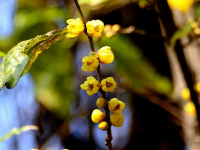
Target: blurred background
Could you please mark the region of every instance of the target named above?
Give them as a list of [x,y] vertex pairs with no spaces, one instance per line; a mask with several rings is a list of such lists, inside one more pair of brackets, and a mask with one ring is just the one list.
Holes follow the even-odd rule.
[[[184,105],[188,102],[181,99],[180,93],[186,86],[176,59],[172,51],[167,50],[166,45],[162,36],[158,16],[155,11],[153,1],[149,0],[78,0],[87,21],[97,19],[102,20],[109,29],[99,38],[94,38],[96,50],[104,46],[110,46],[115,56],[114,62],[108,65],[101,65],[101,71],[104,78],[111,76],[114,77],[118,85],[116,91],[107,94],[108,99],[115,97],[126,103],[126,107],[122,112],[124,116],[124,125],[120,128],[112,127],[113,138],[112,142],[115,150],[184,150],[193,150],[194,142],[198,145],[200,140],[195,138],[188,140],[186,132],[194,128],[195,124],[190,125],[195,121],[195,116],[187,114],[184,109]],[[0,150],[30,150],[34,148],[44,150],[59,150],[64,149],[77,150],[81,149],[94,150],[102,150],[107,149],[104,143],[106,132],[101,131],[96,124],[91,121],[91,112],[98,107],[96,105],[96,100],[100,97],[100,93],[88,96],[85,91],[80,89],[80,85],[86,80],[87,76],[93,76],[97,79],[96,72],[84,72],[81,70],[82,62],[82,58],[90,52],[89,42],[85,34],[72,39],[65,39],[57,43],[47,50],[40,54],[28,73],[22,77],[16,87],[12,89],[3,88],[0,92],[0,138],[14,127],[20,127],[26,125],[35,125],[39,127],[38,131],[28,131],[4,141],[0,143]],[[79,18],[79,14],[72,0],[36,0],[32,1],[20,0],[0,0],[0,51],[6,53],[14,46],[21,41],[27,40],[46,33],[52,30],[67,27],[66,20],[72,18]],[[187,18],[192,16],[194,20],[198,20],[200,13],[200,4],[197,0],[187,13],[181,13],[181,18]],[[200,59],[200,54],[197,41],[192,58],[195,54],[195,64],[197,65]],[[120,25],[120,31],[116,32],[112,31],[112,26],[116,24]],[[195,40],[199,35],[192,35]],[[169,9],[166,0],[164,4]]]

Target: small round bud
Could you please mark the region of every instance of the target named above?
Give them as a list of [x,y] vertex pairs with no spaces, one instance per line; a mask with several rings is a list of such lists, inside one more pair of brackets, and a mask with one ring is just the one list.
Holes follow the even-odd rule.
[[194,21],[192,22],[191,23],[192,28],[194,28],[198,27],[198,23]]
[[104,64],[108,64],[113,62],[114,58],[114,56],[113,52],[112,52],[110,47],[109,46],[105,46],[103,47],[99,50],[97,52],[98,58],[100,63]]
[[104,98],[100,97],[100,99],[99,97],[96,103],[97,107],[102,108],[104,108],[106,104],[106,102]]
[[200,34],[200,28],[199,27],[195,27],[197,28],[194,28],[194,33],[198,35]]
[[109,24],[108,24],[106,25],[105,26],[103,31],[105,32],[105,33],[111,30],[112,28],[113,27]]
[[148,6],[148,2],[145,0],[140,0],[138,5],[139,5],[140,8],[143,9],[147,7]]
[[190,99],[190,90],[187,88],[183,88],[185,89],[182,89],[181,93],[181,97],[183,100],[187,100]]
[[119,31],[121,27],[120,26],[119,24],[116,24],[112,26],[112,31],[117,32]]
[[110,38],[114,36],[114,32],[112,30],[107,32],[105,33],[107,34],[105,34],[107,38]]
[[191,116],[195,116],[196,115],[196,111],[195,106],[193,102],[188,102],[184,107],[185,112],[189,115]]
[[117,114],[116,113],[112,113],[110,116],[110,121],[113,126],[118,127],[122,127],[124,121],[123,116],[121,113]]
[[109,110],[115,113],[121,113],[121,112],[124,108],[125,107],[125,103],[121,101],[116,98],[112,98],[109,102],[108,104]]
[[101,121],[103,122],[100,122],[98,126],[99,128],[100,129],[104,131],[108,129],[108,127],[109,127],[107,122],[105,121]]
[[92,121],[95,123],[97,123],[103,121],[105,118],[105,114],[98,109],[94,109],[96,110],[93,110],[91,117]]

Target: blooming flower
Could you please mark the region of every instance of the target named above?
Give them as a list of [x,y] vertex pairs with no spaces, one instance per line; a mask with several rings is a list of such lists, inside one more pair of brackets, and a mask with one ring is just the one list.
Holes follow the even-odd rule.
[[123,114],[119,113],[120,114],[112,113],[110,116],[110,121],[113,126],[118,127],[122,127],[124,121]]
[[78,19],[71,19],[67,20],[67,23],[70,25],[67,26],[68,32],[67,37],[74,37],[78,36],[82,34],[84,30],[84,25],[80,18],[76,18]]
[[104,46],[106,47],[103,47],[99,50],[97,52],[99,62],[103,64],[107,64],[112,63],[114,59],[114,55],[113,52],[112,52],[110,47],[108,46]]
[[87,31],[88,35],[92,37],[96,37],[100,36],[102,32],[104,27],[104,23],[102,21],[98,20],[91,20],[93,21],[88,21],[86,24]]
[[88,54],[90,55],[89,56],[85,56],[82,60],[83,64],[82,69],[84,71],[96,71],[98,67],[99,63],[99,62],[97,58],[97,54],[93,52],[92,52]]
[[90,96],[94,94],[95,93],[97,93],[100,87],[100,85],[99,81],[97,81],[94,77],[90,76],[88,78],[87,76],[87,81],[85,81],[83,85],[82,83],[80,86],[83,90],[86,90],[87,94]]
[[109,110],[115,113],[121,113],[121,112],[124,108],[125,107],[125,103],[121,101],[116,98],[112,98],[109,102],[108,104]]
[[97,123],[103,121],[105,118],[105,114],[98,109],[94,109],[96,110],[93,110],[91,117],[92,121],[95,123]]
[[101,83],[102,90],[106,92],[111,92],[115,91],[117,84],[114,80],[114,78],[110,77],[107,78],[102,80]]
[[168,3],[170,8],[173,9],[177,9],[184,13],[187,13],[192,5],[194,1],[195,0],[167,0]]

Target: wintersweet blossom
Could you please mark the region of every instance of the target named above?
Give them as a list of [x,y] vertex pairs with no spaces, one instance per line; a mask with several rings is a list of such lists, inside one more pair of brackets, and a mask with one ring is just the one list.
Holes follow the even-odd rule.
[[93,37],[97,37],[101,35],[104,27],[104,23],[102,21],[98,20],[91,20],[93,21],[88,21],[86,24],[87,32],[89,36]]
[[68,32],[67,37],[75,37],[81,35],[84,31],[84,25],[80,18],[76,18],[78,19],[71,19],[67,20],[68,26],[67,25]]
[[86,78],[88,79],[82,84],[79,86],[84,90],[86,90],[87,94],[90,96],[94,94],[95,93],[97,93],[100,87],[100,82],[95,79],[94,77],[90,76]]
[[111,92],[115,91],[117,84],[114,80],[114,78],[113,77],[109,77],[107,78],[102,80],[101,83],[102,90],[106,92]]
[[97,58],[97,54],[93,52],[92,52],[88,54],[90,55],[89,56],[85,56],[82,60],[83,64],[82,69],[84,71],[96,71],[98,67],[99,63],[99,62]]

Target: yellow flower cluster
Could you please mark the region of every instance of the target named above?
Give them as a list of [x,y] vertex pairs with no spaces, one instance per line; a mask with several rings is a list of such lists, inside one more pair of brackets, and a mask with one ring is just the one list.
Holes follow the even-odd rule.
[[114,80],[114,78],[110,77],[107,78],[101,81],[101,83],[98,82],[100,81],[97,81],[94,77],[90,76],[88,78],[87,76],[87,81],[85,81],[83,85],[82,83],[80,87],[84,90],[86,90],[87,94],[90,95],[94,95],[92,94],[97,93],[101,85],[102,90],[106,92],[111,92],[115,91],[117,84]]
[[192,5],[193,5],[194,0],[167,0],[168,3],[170,8],[173,9],[177,9],[184,13],[187,13]]
[[[196,116],[196,109],[194,104],[190,99],[191,97],[189,88],[185,87],[187,88],[183,88],[180,94],[181,98],[186,101],[188,102],[184,105],[184,110],[188,115],[192,116]],[[195,91],[199,94],[200,94],[200,82],[197,82],[194,86]]]
[[[122,109],[124,109],[125,105],[126,104],[121,101],[120,101],[116,98],[110,99],[109,103],[102,97],[101,97],[97,100],[96,105],[100,108],[109,108],[109,110],[113,112],[110,116],[110,121],[106,119],[106,118],[105,114],[98,109],[93,110],[91,117],[92,121],[95,123],[99,123],[99,129],[103,130],[107,130],[111,124],[117,127],[121,127],[123,124],[123,120],[124,122],[123,116],[121,113]],[[84,57],[82,60],[83,65],[82,66],[82,70],[85,71],[95,71],[99,68],[99,63],[103,64],[107,64],[112,63],[114,59],[114,55],[109,46],[105,46],[98,50],[97,53],[93,52],[89,53],[89,55]],[[93,77],[89,76],[86,81],[82,84],[79,86],[84,90],[85,90],[88,95],[90,96],[98,92],[100,88],[105,92],[114,92],[116,88],[117,84],[112,76],[102,80],[101,83]],[[68,25],[67,28],[68,32],[67,37],[75,37],[80,35],[84,32],[85,28],[85,26],[82,21],[78,18],[76,19],[71,19],[67,20]],[[96,37],[100,36],[103,30],[104,26],[103,22],[99,20],[93,20],[86,23],[87,33],[89,36]],[[120,30],[120,26],[119,25],[115,25],[113,26],[112,27],[112,31],[116,33]]]
[[[78,18],[76,19],[71,19],[67,20],[68,25],[67,28],[68,32],[67,37],[72,38],[80,35],[84,32],[85,26],[81,20],[82,19]],[[101,35],[104,28],[104,25],[102,21],[98,20],[91,20],[93,21],[89,21],[86,23],[87,33],[88,35],[92,37],[97,37]]]
[[110,38],[117,34],[120,30],[121,28],[119,24],[112,25],[108,24],[106,26],[105,24],[104,30],[105,36],[108,38]]
[[189,18],[188,21],[190,23],[192,28],[193,28],[193,32],[197,35],[200,35],[200,28],[197,21],[193,21],[195,20],[193,18]]
[[[110,116],[110,122],[113,126],[117,127],[121,127],[122,126],[124,121],[123,114],[121,113],[125,106],[125,103],[124,103],[116,98],[114,98],[109,101],[108,106],[109,110],[113,112]],[[98,127],[102,130],[107,130],[108,128],[108,124],[105,120],[105,114],[100,111],[99,109],[94,109],[92,113],[91,118],[94,123],[99,123],[99,125]],[[101,97],[101,98],[98,99],[96,104],[99,108],[103,108],[106,107],[107,103],[105,99]]]
[[113,112],[110,117],[110,121],[112,125],[116,127],[120,127],[122,126],[124,121],[123,116],[123,114],[121,113],[125,106],[125,103],[124,103],[116,98],[114,98],[110,100],[108,104],[109,110]]

